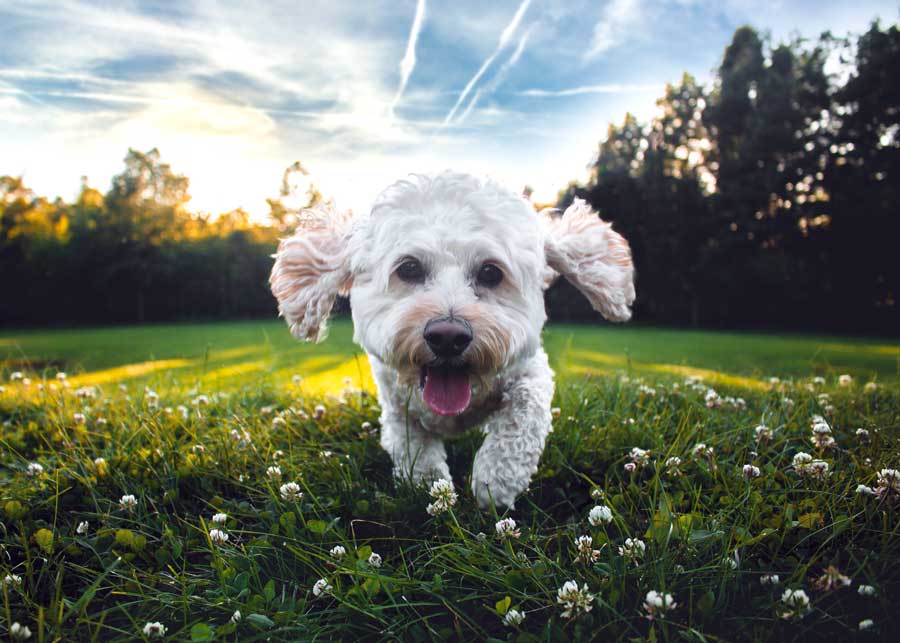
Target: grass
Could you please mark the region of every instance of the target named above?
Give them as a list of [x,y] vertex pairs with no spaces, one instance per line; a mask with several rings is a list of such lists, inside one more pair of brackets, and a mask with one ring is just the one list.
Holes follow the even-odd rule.
[[[293,343],[279,324],[248,323],[0,334],[4,390],[0,395],[0,481],[2,605],[0,634],[19,622],[39,641],[140,641],[146,622],[161,622],[171,640],[469,640],[559,641],[596,639],[717,640],[890,639],[900,624],[890,602],[900,591],[900,489],[873,497],[856,493],[859,483],[876,489],[883,468],[900,468],[900,392],[897,381],[897,347],[885,342],[813,337],[701,333],[606,327],[553,327],[544,340],[560,377],[555,405],[561,408],[533,485],[509,513],[522,534],[509,540],[496,537],[495,522],[505,515],[478,512],[466,483],[479,438],[474,433],[448,446],[459,500],[448,512],[430,517],[428,490],[392,480],[390,462],[377,443],[377,401],[365,393],[367,367],[351,346],[349,324],[335,323],[330,341],[316,348]],[[570,579],[589,588],[592,610],[566,618],[557,591]],[[644,598],[651,589],[671,594],[678,606],[663,619],[645,619]],[[802,588],[811,600],[809,613],[785,620],[782,593]],[[818,450],[810,441],[814,415],[825,416],[837,446]],[[827,476],[799,475],[792,460],[801,451],[828,463]],[[831,565],[850,580],[850,586],[826,590],[817,581]],[[575,538],[589,534],[597,560],[578,562]],[[628,537],[642,540],[647,550],[635,561],[618,554]],[[612,522],[590,525],[587,514],[598,503],[611,508]],[[645,465],[626,472],[633,446],[650,451]],[[757,444],[753,427],[770,426],[773,440]],[[525,613],[520,626],[503,624],[508,609]],[[303,497],[283,497],[281,485],[296,482]],[[8,382],[13,370],[25,370],[32,383]],[[323,578],[332,589],[318,598],[311,590]],[[694,454],[697,442],[715,450],[711,459]],[[59,367],[68,370],[68,388],[54,378]],[[213,527],[229,535],[224,544],[212,541]],[[858,622],[873,618],[875,628],[860,634]],[[707,404],[709,387],[716,389],[722,404]],[[760,477],[746,478],[744,464],[759,467]],[[125,494],[136,496],[133,510],[119,505]],[[329,553],[338,544],[348,552],[339,562]],[[875,587],[873,598],[858,594],[861,584]],[[210,522],[219,511],[228,515],[223,527]],[[777,586],[759,582],[770,573],[780,576]],[[855,376],[846,386],[837,381],[844,371]]]

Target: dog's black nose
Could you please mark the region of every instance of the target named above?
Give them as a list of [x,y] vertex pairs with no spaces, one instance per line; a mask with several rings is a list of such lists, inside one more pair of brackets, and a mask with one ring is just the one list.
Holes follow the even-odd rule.
[[473,334],[470,325],[464,320],[445,317],[431,320],[426,325],[424,331],[424,338],[428,345],[437,357],[446,358],[456,357],[463,353],[473,339]]

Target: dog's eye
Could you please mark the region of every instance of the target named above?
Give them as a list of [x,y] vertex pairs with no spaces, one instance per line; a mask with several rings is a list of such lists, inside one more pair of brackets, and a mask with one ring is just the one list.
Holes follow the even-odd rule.
[[476,277],[476,280],[479,285],[492,288],[500,284],[503,279],[503,273],[496,265],[489,263],[485,263],[479,270]]
[[424,267],[418,260],[412,259],[407,259],[397,267],[396,273],[400,279],[405,282],[415,284],[424,282],[426,276]]

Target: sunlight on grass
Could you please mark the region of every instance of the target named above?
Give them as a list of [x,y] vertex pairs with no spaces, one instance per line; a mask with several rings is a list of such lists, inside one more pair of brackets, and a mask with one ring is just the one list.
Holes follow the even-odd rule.
[[194,364],[193,360],[181,359],[168,359],[129,364],[108,369],[81,374],[70,378],[71,385],[78,386],[98,385],[128,380],[143,377],[166,370],[187,367]]
[[[568,354],[577,361],[566,365],[565,370],[579,374],[593,374],[608,373],[629,367],[637,373],[661,373],[686,377],[691,376],[699,377],[706,381],[713,383],[757,390],[765,390],[770,387],[761,380],[722,372],[717,370],[662,363],[647,363],[630,360],[623,356],[616,356],[589,351],[572,351]],[[605,365],[600,367],[577,363],[581,359]]]
[[305,393],[318,395],[327,394],[337,394],[347,387],[347,380],[350,379],[350,386],[374,392],[375,388],[368,359],[364,356],[348,360],[329,370],[321,372],[304,379],[302,383],[302,388]]

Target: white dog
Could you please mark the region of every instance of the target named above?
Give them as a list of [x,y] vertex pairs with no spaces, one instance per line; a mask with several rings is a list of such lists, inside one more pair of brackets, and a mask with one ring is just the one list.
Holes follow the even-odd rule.
[[627,321],[635,294],[629,244],[580,199],[559,216],[556,211],[537,214],[527,200],[493,182],[449,171],[433,176],[416,176],[394,183],[381,194],[367,216],[356,217],[335,212],[330,205],[314,210],[293,237],[281,241],[269,282],[295,338],[320,341],[337,293],[350,295],[355,341],[368,353],[381,405],[381,444],[392,457],[395,475],[419,482],[450,477],[443,440],[483,425],[485,438],[474,460],[471,487],[480,507],[512,507],[517,496],[527,488],[552,427],[553,372],[541,344],[541,331],[546,319],[543,292],[559,274],[567,278],[608,320]]

